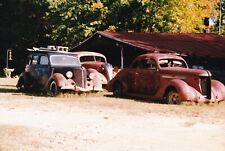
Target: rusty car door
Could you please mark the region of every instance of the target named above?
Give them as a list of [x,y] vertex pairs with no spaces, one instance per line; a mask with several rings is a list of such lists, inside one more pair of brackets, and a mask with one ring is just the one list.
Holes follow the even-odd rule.
[[131,93],[136,93],[136,86],[137,88],[136,84],[137,84],[135,80],[136,74],[137,69],[138,71],[139,65],[139,60],[136,60],[130,67],[123,69],[127,72],[124,72],[124,77],[123,81],[126,81],[126,84],[128,88],[128,92]]
[[139,66],[136,71],[135,74],[135,81],[136,85],[135,90],[138,94],[149,95],[154,95],[154,94],[156,91],[157,86],[159,81],[158,82],[157,73],[156,64],[154,60],[148,58],[140,61]]
[[38,65],[37,63],[35,71],[37,75],[36,79],[37,78],[39,84],[43,86],[47,84],[48,81],[50,76],[51,76],[51,68],[49,63],[49,59],[47,55],[41,55],[39,56]]

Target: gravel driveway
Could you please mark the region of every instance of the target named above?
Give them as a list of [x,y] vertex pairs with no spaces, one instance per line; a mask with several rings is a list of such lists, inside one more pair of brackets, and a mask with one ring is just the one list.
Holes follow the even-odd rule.
[[114,99],[109,93],[80,95],[74,94],[66,94],[55,97],[47,97],[34,94],[25,94],[17,92],[15,87],[16,79],[0,79],[0,151],[225,151],[225,103],[210,105],[169,105],[157,104],[140,100],[122,99]]

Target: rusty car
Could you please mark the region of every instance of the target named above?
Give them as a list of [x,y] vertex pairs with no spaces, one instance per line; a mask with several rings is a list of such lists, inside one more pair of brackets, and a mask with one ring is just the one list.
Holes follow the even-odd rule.
[[106,57],[102,54],[97,52],[89,51],[76,51],[78,52],[74,52],[74,53],[79,59],[82,66],[88,69],[92,69],[97,70],[102,81],[103,86],[106,86],[108,82],[109,81],[110,81],[115,74],[115,73],[111,64],[107,62],[107,61]]
[[89,70],[83,67],[80,63],[78,59],[74,54],[67,52],[58,51],[46,48],[38,48],[36,49],[30,49],[26,65],[25,70],[20,76],[16,86],[18,89],[29,90],[42,90],[48,92],[52,95],[56,95],[63,90],[71,90],[77,92],[98,91],[102,91],[102,85],[99,77],[97,71],[93,69]]
[[123,69],[109,82],[107,87],[108,91],[113,92],[114,97],[131,96],[142,97],[160,101],[161,102],[171,104],[179,104],[183,102],[219,102],[225,100],[225,86],[219,81],[211,79],[212,75],[209,70],[191,69],[189,68],[185,60],[181,56],[173,54],[161,53],[147,53],[149,54],[144,54],[137,57],[133,61],[128,67]]

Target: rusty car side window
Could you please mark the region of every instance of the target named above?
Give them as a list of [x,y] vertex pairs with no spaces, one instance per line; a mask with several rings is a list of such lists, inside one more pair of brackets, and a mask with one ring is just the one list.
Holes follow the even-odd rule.
[[141,61],[137,60],[132,64],[132,68],[139,68],[140,64],[139,66],[140,62]]
[[141,60],[140,67],[140,68],[147,69],[155,70],[156,68],[156,64],[154,60],[148,58]]

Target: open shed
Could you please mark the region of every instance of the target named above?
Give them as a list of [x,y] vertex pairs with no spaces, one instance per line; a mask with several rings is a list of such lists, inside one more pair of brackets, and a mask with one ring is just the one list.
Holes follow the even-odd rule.
[[147,33],[125,32],[118,32],[98,31],[80,44],[72,48],[70,51],[79,51],[84,50],[98,52],[103,53],[107,57],[108,61],[115,66],[121,67],[125,67],[129,65],[136,56],[144,53],[157,52],[177,53],[182,55],[187,61],[190,67],[195,66],[206,69],[210,70],[213,74],[215,78],[220,80],[225,83],[225,37],[213,34],[193,33]]

